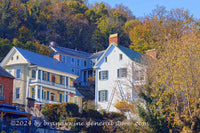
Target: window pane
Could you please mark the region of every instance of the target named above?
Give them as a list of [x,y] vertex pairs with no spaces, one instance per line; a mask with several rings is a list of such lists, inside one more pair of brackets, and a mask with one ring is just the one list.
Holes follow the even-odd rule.
[[99,101],[101,102],[108,101],[108,91],[106,90],[102,90],[100,91],[99,92]]
[[39,70],[38,73],[38,79],[41,79],[41,70]]
[[21,70],[19,69],[17,69],[16,72],[16,78],[21,78],[21,74],[20,76],[21,73]]
[[15,98],[18,99],[20,98],[20,93],[19,92],[20,88],[16,88],[15,91]]
[[38,89],[38,98],[40,98],[40,89]]
[[32,98],[36,97],[35,96],[35,91],[33,87],[32,89],[32,93],[31,91],[32,95]]
[[121,77],[127,77],[127,69],[126,68],[122,68],[121,71]]
[[3,85],[0,85],[0,96],[3,96]]
[[47,91],[47,100],[49,100],[49,91]]
[[35,70],[32,70],[32,78],[35,78],[36,72]]

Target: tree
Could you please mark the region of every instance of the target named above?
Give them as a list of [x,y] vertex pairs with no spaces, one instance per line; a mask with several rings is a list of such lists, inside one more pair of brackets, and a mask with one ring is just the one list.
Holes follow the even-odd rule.
[[169,11],[166,11],[165,7],[156,7],[158,8],[154,9],[151,15],[146,17],[142,20],[140,20],[140,23],[137,23],[133,26],[133,21],[131,26],[130,23],[131,25],[130,21],[129,23],[126,27],[130,28],[128,27],[134,26],[130,30],[129,35],[132,42],[130,48],[137,51],[142,52],[144,53],[146,50],[154,48],[157,49],[163,50],[163,43],[169,39],[177,39],[181,37],[184,33],[190,31],[191,29],[191,25],[195,24],[194,23],[194,19],[193,16],[189,14],[189,12],[182,9],[173,9]]
[[[174,38],[168,39],[166,43],[164,43],[164,51],[160,51],[159,58],[152,63],[149,67],[149,73],[148,77],[150,82],[148,82],[149,90],[142,93],[143,98],[146,102],[145,109],[141,106],[139,107],[139,111],[143,119],[148,122],[152,123],[151,119],[156,117],[154,116],[160,116],[153,121],[163,120],[165,127],[167,123],[169,129],[175,131],[196,132],[200,132],[200,104],[199,97],[200,92],[198,88],[200,87],[200,83],[198,79],[200,75],[199,67],[200,65],[200,48],[199,43],[200,41],[198,32],[195,28],[191,30],[193,31],[185,33],[179,38]],[[149,107],[154,114],[149,120],[150,113],[144,113],[149,111]],[[146,97],[149,97],[150,101],[149,103]],[[155,129],[152,127],[154,131],[157,131],[157,128]]]

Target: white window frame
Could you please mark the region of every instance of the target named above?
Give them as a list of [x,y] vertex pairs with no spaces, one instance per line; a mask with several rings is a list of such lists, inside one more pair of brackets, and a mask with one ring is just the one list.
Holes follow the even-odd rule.
[[108,80],[108,77],[109,75],[107,70],[103,71],[99,71],[99,80]]
[[[18,99],[20,99],[20,87],[16,87],[15,90],[15,97],[16,101]],[[18,93],[17,95],[17,89],[19,89],[18,92],[19,90],[19,95]],[[16,96],[18,95],[18,97]]]
[[108,102],[108,90],[101,90],[97,93],[99,93],[98,96],[99,103],[100,102]]
[[43,90],[42,89],[43,95],[42,93],[42,98],[43,100],[47,100],[47,91]]
[[[22,71],[20,68],[17,68],[16,71],[15,75],[16,73],[16,79],[21,79],[21,75]],[[19,71],[19,78],[18,75],[18,69]]]
[[[117,70],[117,77],[120,78],[126,78],[127,76],[127,68],[120,68],[118,69]],[[123,71],[124,71],[124,72],[123,73]],[[124,75],[124,73],[125,73],[125,74]]]

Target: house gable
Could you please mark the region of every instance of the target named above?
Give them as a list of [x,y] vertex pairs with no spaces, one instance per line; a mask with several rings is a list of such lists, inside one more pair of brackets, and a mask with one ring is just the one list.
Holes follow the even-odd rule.
[[1,66],[6,66],[20,64],[25,64],[29,63],[19,51],[14,47],[13,47],[3,60],[1,63]]

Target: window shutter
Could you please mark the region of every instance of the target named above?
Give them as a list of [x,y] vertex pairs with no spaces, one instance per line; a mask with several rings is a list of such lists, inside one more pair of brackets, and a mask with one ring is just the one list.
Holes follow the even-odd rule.
[[119,79],[120,75],[120,69],[117,69],[117,76]]
[[44,99],[44,90],[42,90],[42,99]]
[[101,72],[99,72],[99,80],[101,80]]
[[62,94],[60,94],[60,102],[62,102]]
[[99,102],[101,102],[101,91],[99,91]]
[[60,76],[60,84],[62,84],[62,76]]
[[50,73],[48,71],[47,75],[48,73],[48,82],[49,80]]
[[47,100],[49,100],[49,91],[47,91]]
[[40,89],[38,89],[38,98],[40,98]]

